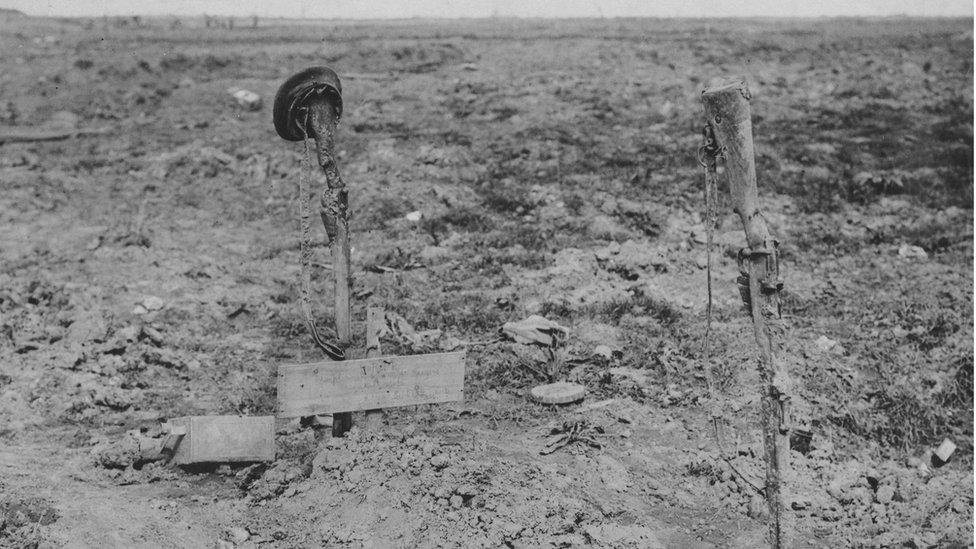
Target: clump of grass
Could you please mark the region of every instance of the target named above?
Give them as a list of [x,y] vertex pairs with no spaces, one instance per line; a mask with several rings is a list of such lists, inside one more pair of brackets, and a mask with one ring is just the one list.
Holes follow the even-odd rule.
[[655,319],[664,327],[671,327],[681,319],[681,313],[666,301],[648,296],[639,291],[632,298],[594,306],[586,309],[585,313],[591,316],[604,318],[614,323],[618,323],[625,315],[630,314],[636,316],[649,316]]
[[499,306],[494,300],[479,293],[468,293],[458,294],[447,292],[434,296],[430,296],[419,303],[412,299],[400,299],[385,303],[383,307],[401,315],[418,330],[431,329],[440,329],[456,333],[472,335],[477,339],[483,339],[486,334],[495,333],[509,318],[510,312]]
[[483,200],[484,207],[490,211],[507,216],[521,216],[532,212],[538,205],[529,197],[529,186],[517,182],[512,178],[505,178],[498,181],[487,181],[481,184],[476,190]]
[[973,427],[971,420],[973,409],[973,366],[972,357],[962,357],[955,362],[955,369],[946,387],[935,390],[925,388],[932,382],[919,381],[915,376],[904,375],[893,379],[886,379],[877,390],[866,394],[867,404],[857,409],[849,410],[841,415],[827,418],[833,423],[858,436],[874,440],[883,446],[911,453],[922,446],[936,444],[945,437],[952,437],[960,447],[972,447]]
[[400,195],[394,196],[389,196],[384,195],[373,198],[370,202],[368,207],[364,213],[360,216],[363,227],[365,230],[386,228],[391,220],[400,219],[409,212],[416,209],[412,203]]
[[420,222],[420,229],[432,237],[435,243],[439,244],[442,239],[452,231],[475,233],[481,233],[491,230],[494,224],[492,219],[474,207],[462,206],[454,207],[439,215],[422,218]]

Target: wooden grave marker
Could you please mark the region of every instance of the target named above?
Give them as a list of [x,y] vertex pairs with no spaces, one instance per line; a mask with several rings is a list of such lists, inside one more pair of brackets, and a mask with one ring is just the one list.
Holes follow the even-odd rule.
[[279,366],[277,382],[277,416],[283,418],[301,417],[414,405],[449,402],[463,400],[464,371],[464,351],[423,355],[378,357],[344,361],[325,361],[316,363]]
[[[314,66],[294,74],[283,83],[276,94],[273,120],[278,135],[287,141],[302,141],[306,151],[299,184],[302,311],[313,340],[333,361],[278,366],[277,416],[282,418],[311,417],[316,422],[331,414],[333,435],[340,435],[352,427],[352,411],[366,411],[369,424],[381,418],[381,408],[463,400],[464,352],[394,357],[380,357],[378,324],[382,315],[378,310],[367,311],[366,359],[344,360],[352,338],[352,282],[348,210],[348,190],[339,172],[334,144],[338,123],[343,113],[342,86],[338,75],[330,67]],[[331,252],[334,281],[334,311],[336,342],[328,342],[318,333],[311,310],[311,282],[310,189],[311,177],[310,140],[314,140],[316,155],[326,184],[321,195],[320,213]]]
[[168,421],[170,433],[174,435],[182,435],[174,447],[171,463],[182,465],[202,463],[252,462],[271,461],[275,460],[275,418],[271,416],[190,416],[173,418]]

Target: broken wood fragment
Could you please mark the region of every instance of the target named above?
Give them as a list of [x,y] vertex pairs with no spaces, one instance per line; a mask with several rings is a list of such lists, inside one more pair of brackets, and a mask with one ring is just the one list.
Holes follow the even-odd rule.
[[53,129],[22,127],[4,127],[0,129],[0,144],[11,143],[21,143],[66,140],[70,138],[87,136],[108,134],[113,130],[112,128],[82,129]]
[[278,367],[277,396],[278,417],[284,418],[423,404],[450,402],[463,400],[464,366],[464,352],[391,357],[380,357],[338,362],[324,362],[296,365],[283,365]]
[[275,443],[274,434],[275,418],[271,416],[246,417],[242,416],[190,416],[170,419],[168,423],[170,436],[183,434],[173,447],[173,455],[171,463],[183,465],[203,463],[221,463],[273,461],[275,457]]

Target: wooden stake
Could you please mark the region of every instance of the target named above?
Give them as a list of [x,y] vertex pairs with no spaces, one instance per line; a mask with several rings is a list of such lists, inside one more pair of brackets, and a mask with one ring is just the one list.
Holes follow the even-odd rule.
[[[335,301],[334,312],[336,329],[339,346],[344,349],[348,348],[352,340],[350,299],[351,295],[351,268],[348,221],[348,194],[339,172],[335,157],[334,146],[334,139],[338,115],[334,106],[328,101],[312,101],[309,107],[310,120],[316,143],[319,163],[326,177],[327,188],[323,192],[321,202],[321,216],[329,241],[333,264],[333,271],[335,279]],[[342,435],[351,428],[352,422],[351,414],[345,413],[333,414],[333,436]]]
[[705,89],[701,95],[706,117],[714,139],[713,150],[707,151],[715,161],[708,166],[720,178],[726,181],[730,190],[734,211],[740,216],[749,248],[743,251],[743,275],[739,280],[748,284],[748,298],[759,355],[766,470],[766,484],[765,493],[770,512],[769,534],[772,547],[777,549],[792,547],[794,538],[794,519],[791,512],[787,492],[791,471],[789,456],[789,396],[791,392],[791,382],[786,366],[776,355],[773,333],[782,333],[779,291],[783,285],[779,279],[777,243],[771,236],[758,205],[758,193],[748,88],[743,81],[738,80]]
[[[374,307],[367,308],[366,325],[366,358],[375,358],[381,356],[381,346],[379,337],[382,330],[382,324],[384,321],[384,314],[382,309]],[[381,409],[374,409],[365,411],[365,424],[368,429],[374,430],[378,428],[383,418],[383,413]]]

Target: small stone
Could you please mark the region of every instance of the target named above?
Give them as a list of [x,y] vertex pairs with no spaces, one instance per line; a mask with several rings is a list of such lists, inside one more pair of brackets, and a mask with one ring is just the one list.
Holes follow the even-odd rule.
[[165,303],[162,298],[155,296],[147,296],[140,304],[148,311],[154,311],[162,309],[164,307]]
[[875,494],[875,501],[880,504],[887,504],[892,501],[895,493],[895,491],[893,487],[889,485],[880,486]]
[[857,486],[852,489],[850,493],[853,502],[862,504],[863,505],[869,505],[873,500],[873,496],[868,488],[864,486]]
[[364,478],[365,474],[362,469],[357,468],[349,472],[345,475],[345,479],[353,484],[357,484],[361,482]]
[[928,254],[924,249],[918,246],[906,244],[902,244],[898,250],[898,255],[903,258],[908,259],[928,259]]
[[823,352],[830,352],[834,354],[843,354],[846,349],[836,341],[822,335],[815,341],[815,345]]
[[805,510],[810,508],[812,504],[808,499],[796,499],[791,502],[791,508],[796,511],[799,510]]
[[409,221],[414,222],[418,222],[423,218],[422,212],[418,211],[414,211],[406,214],[405,218]]
[[459,508],[461,507],[463,503],[463,499],[460,495],[455,495],[450,498],[450,503],[453,508]]
[[602,357],[608,360],[612,359],[612,349],[607,345],[599,345],[594,348],[593,355]]
[[[134,325],[124,327],[116,332],[116,336],[123,341],[132,342],[136,341],[138,337],[141,332],[141,327]],[[144,312],[146,310],[143,308]]]
[[258,94],[249,90],[231,88],[228,91],[234,99],[237,104],[248,111],[256,111],[261,109],[262,105],[262,99]]
[[935,456],[943,463],[947,462],[955,451],[957,447],[950,439],[946,438],[934,452]]
[[430,460],[430,465],[439,470],[444,468],[448,466],[449,462],[449,458],[442,454],[434,455]]
[[236,544],[242,544],[250,538],[250,533],[245,529],[241,527],[232,527],[227,530],[227,535],[230,541]]

